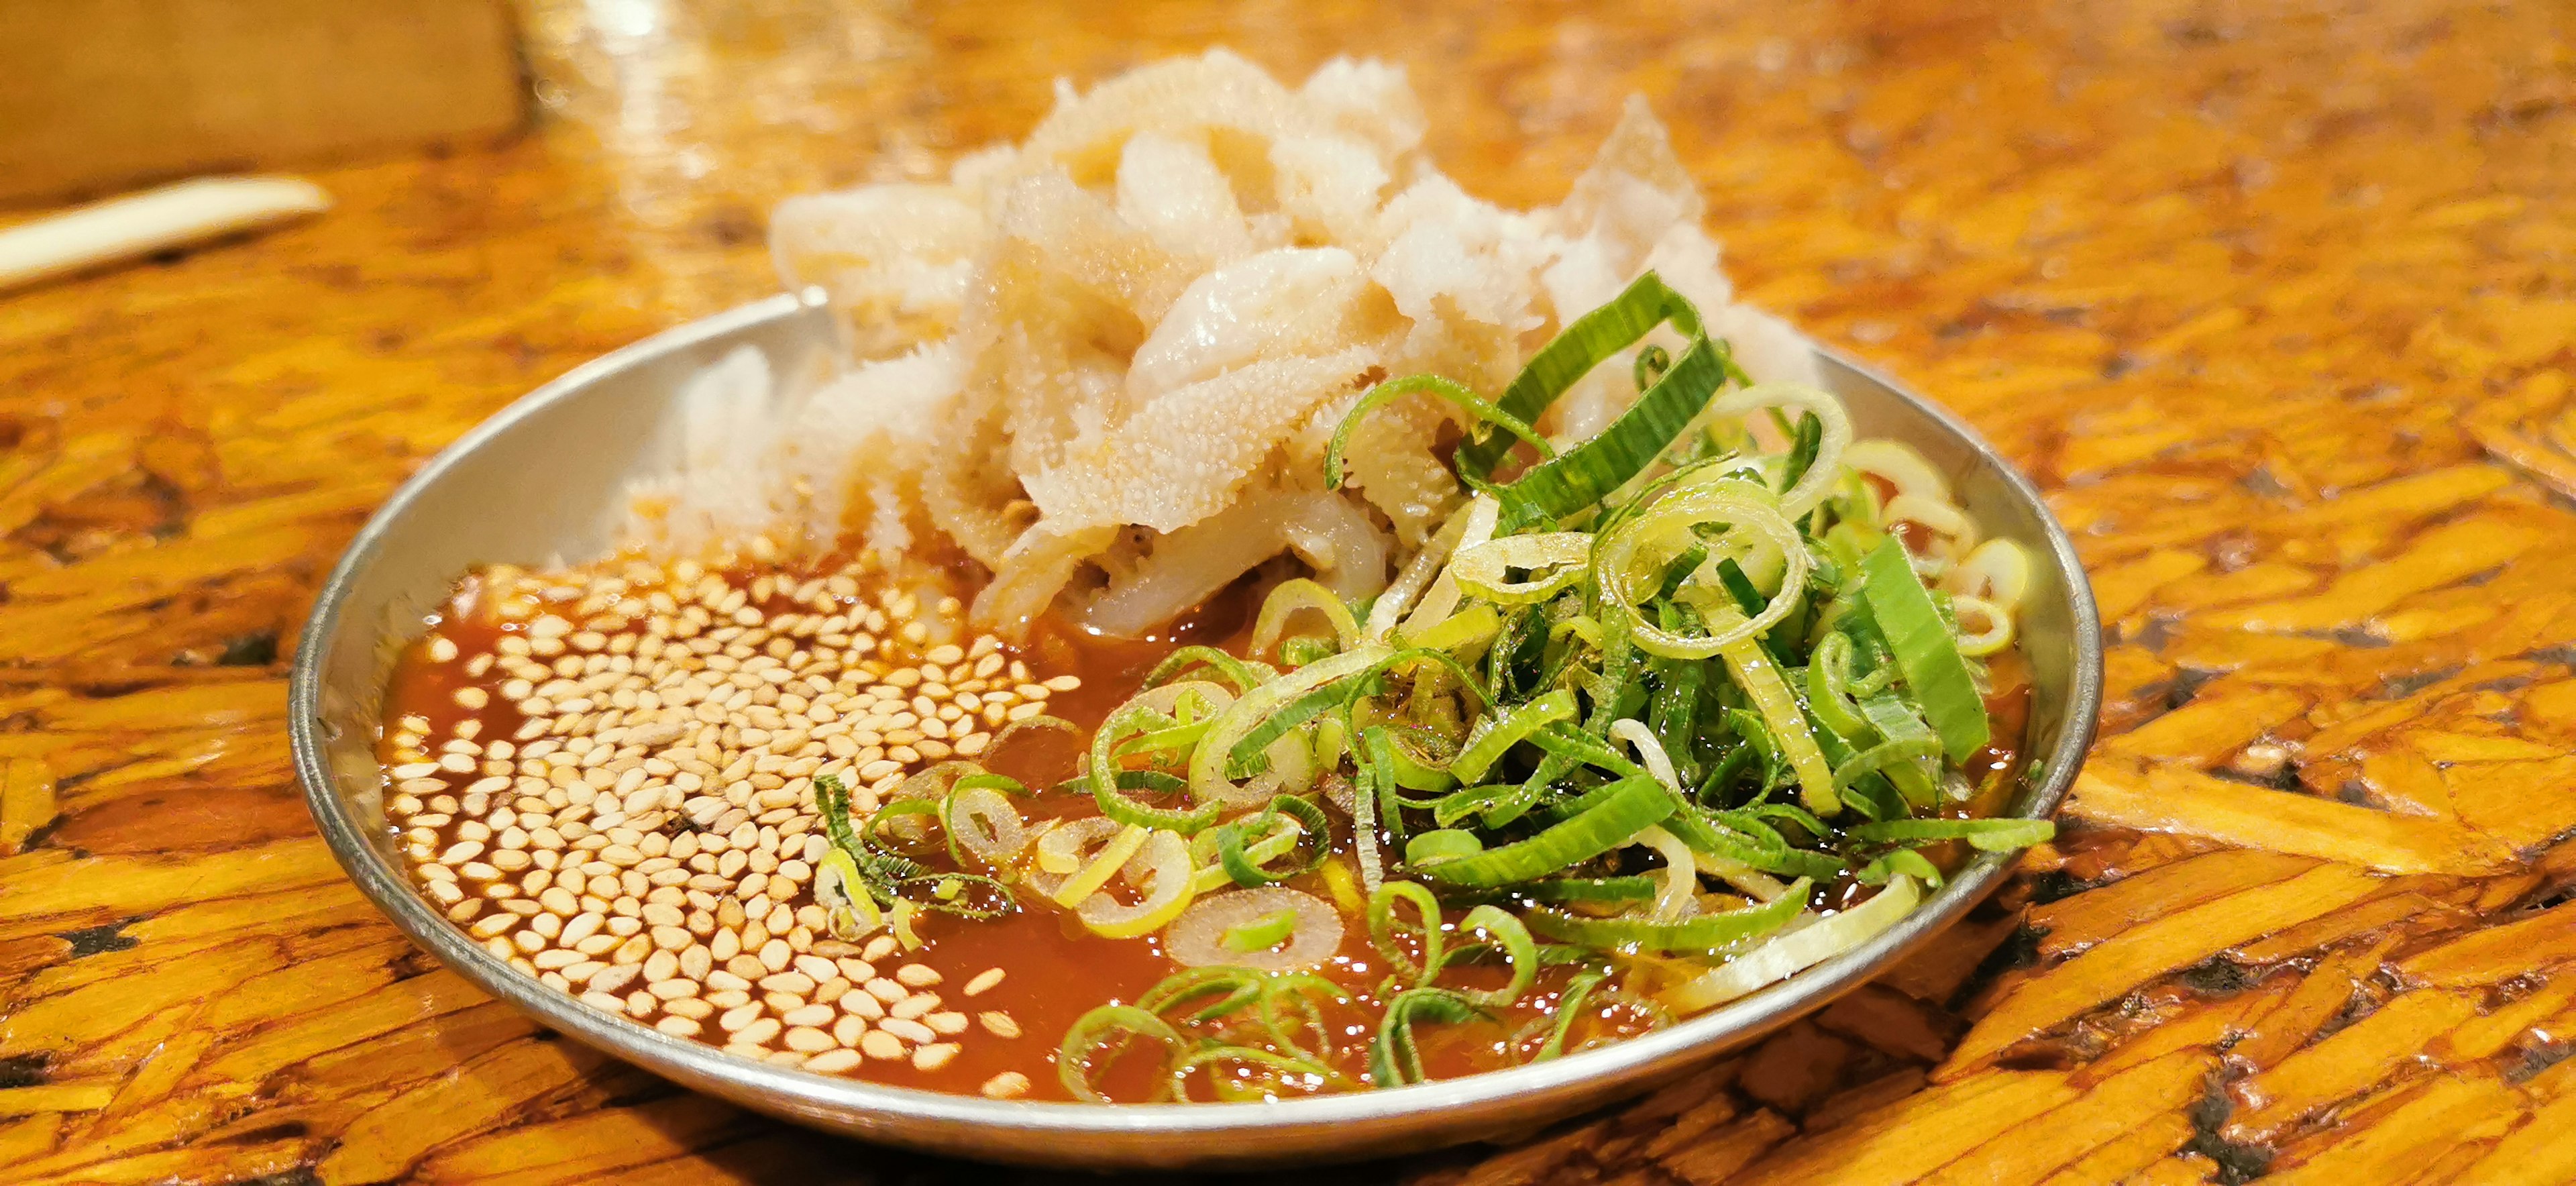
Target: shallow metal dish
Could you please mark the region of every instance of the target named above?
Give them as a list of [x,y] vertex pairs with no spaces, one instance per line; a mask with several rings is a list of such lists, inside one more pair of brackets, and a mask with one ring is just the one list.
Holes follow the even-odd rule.
[[[691,374],[742,344],[765,351],[782,376],[829,364],[830,316],[813,302],[785,294],[660,334],[571,371],[498,414],[432,460],[360,532],[321,591],[293,667],[291,724],[294,753],[310,809],[330,847],[360,887],[408,936],[472,982],[574,1038],[686,1085],[770,1114],[838,1133],[975,1158],[1065,1166],[1118,1167],[1297,1164],[1527,1134],[1545,1122],[1651,1088],[1823,1006],[1935,936],[1995,886],[2008,860],[1984,855],[1898,926],[1863,946],[1771,988],[1652,1035],[1548,1063],[1393,1091],[1258,1105],[1101,1106],[1002,1101],[889,1087],[751,1062],[602,1013],[509,970],[412,891],[383,815],[375,748],[382,695],[395,654],[467,568],[490,563],[541,565],[594,558],[608,548],[627,480],[674,464],[673,397]],[[1825,380],[1847,403],[1859,433],[1906,439],[1955,480],[1960,501],[1988,531],[2029,545],[2035,561],[2023,632],[2036,686],[2027,750],[2034,760],[2015,814],[2044,818],[2059,804],[2092,738],[2102,682],[2096,611],[2072,547],[2031,486],[1959,421],[1873,372],[1826,352]]]

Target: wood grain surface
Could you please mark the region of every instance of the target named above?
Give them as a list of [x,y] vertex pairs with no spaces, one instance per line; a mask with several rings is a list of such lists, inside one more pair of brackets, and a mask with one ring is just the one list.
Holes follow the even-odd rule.
[[2576,401],[2576,19],[2564,5],[2154,0],[1567,5],[790,3],[566,0],[524,12],[541,126],[501,149],[322,175],[341,209],[276,236],[0,301],[0,854],[0,1180],[15,1182],[973,1181],[998,1175],[818,1137],[731,1110],[549,1037],[415,952],[356,895],[310,832],[286,761],[283,666],[315,582],[367,511],[428,454],[513,397],[586,357],[772,289],[761,224],[774,198],[830,184],[928,174],[960,149],[1026,129],[1054,84],[1220,41],[1291,74],[1344,50],[1404,61],[1434,114],[1433,149],[1468,184],[1509,203],[1555,200],[1632,90],[1654,100],[1701,179],[1745,290],[1958,408],[2047,487],[2091,568],[2111,637],[2106,730],[2057,844],[1928,956],[1678,1088],[1508,1150],[1479,1149],[1353,1175],[1444,1183],[2576,1182],[2576,840]]

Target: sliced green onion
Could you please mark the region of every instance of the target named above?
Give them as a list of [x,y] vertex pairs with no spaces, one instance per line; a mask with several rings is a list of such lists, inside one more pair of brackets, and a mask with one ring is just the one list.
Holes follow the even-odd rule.
[[1847,635],[1830,631],[1813,647],[1807,667],[1808,708],[1826,728],[1845,737],[1860,736],[1865,725],[1856,705],[1850,699],[1848,689],[1851,642]]
[[1972,616],[1982,618],[1987,625],[1974,633],[1962,632],[1957,641],[1961,655],[1973,658],[1983,658],[2000,652],[2011,644],[2015,636],[2015,624],[2010,610],[1992,601],[1965,594],[1957,594],[1952,597],[1953,615],[1963,623]]
[[1964,762],[1990,741],[1990,723],[1975,682],[1950,633],[1912,567],[1903,546],[1891,539],[1862,560],[1863,594],[1902,674],[1953,763]]
[[1213,669],[1242,691],[1248,691],[1269,677],[1253,665],[1214,647],[1192,645],[1179,648],[1156,665],[1143,681],[1143,686],[1150,688],[1162,685],[1194,667],[1205,666]]
[[1448,769],[1462,783],[1472,783],[1481,778],[1513,747],[1550,723],[1572,719],[1576,708],[1572,692],[1559,687],[1535,699],[1482,719]]
[[[1512,976],[1505,986],[1490,990],[1460,990],[1471,1005],[1496,1010],[1511,1005],[1527,992],[1534,982],[1539,962],[1536,944],[1529,930],[1520,919],[1496,906],[1488,904],[1473,907],[1459,923],[1460,934],[1479,934],[1486,937],[1490,946],[1501,950],[1512,970]],[[1439,966],[1445,966],[1472,949],[1462,946],[1443,956]]]
[[1571,1027],[1592,994],[1607,978],[1603,973],[1588,971],[1574,975],[1560,992],[1550,1025],[1550,1035],[1532,1058],[1532,1063],[1549,1061],[1560,1056]]
[[1908,703],[1892,692],[1879,692],[1862,701],[1860,707],[1870,729],[1889,742],[1910,742],[1925,751],[1922,761],[1896,763],[1886,768],[1886,774],[1913,807],[1920,810],[1935,805],[1940,797],[1938,765],[1943,749],[1936,735]]
[[1798,483],[1815,465],[1822,445],[1824,432],[1822,423],[1811,411],[1800,417],[1791,433],[1791,445],[1783,459],[1780,483],[1784,493],[1794,488]]
[[[1786,616],[1799,602],[1810,563],[1803,539],[1775,507],[1768,492],[1743,482],[1725,481],[1666,493],[1637,517],[1598,536],[1594,566],[1603,600],[1626,612],[1637,645],[1653,654],[1676,659],[1703,659],[1716,656],[1735,640],[1757,638]],[[1652,549],[1677,539],[1692,539],[1692,527],[1710,522],[1730,525],[1722,543],[1746,535],[1749,543],[1777,548],[1785,560],[1779,586],[1766,608],[1749,618],[1733,612],[1705,613],[1716,632],[1705,636],[1681,636],[1648,621],[1642,606],[1660,590],[1664,568]]]
[[1835,767],[1831,780],[1838,790],[1849,787],[1857,780],[1867,774],[1897,767],[1920,759],[1939,756],[1940,751],[1938,739],[1927,738],[1883,742],[1862,751]]
[[1290,669],[1303,667],[1337,652],[1338,648],[1331,642],[1317,638],[1293,637],[1282,640],[1277,646],[1281,661]]
[[[1179,916],[1194,900],[1196,877],[1187,842],[1175,832],[1160,830],[1149,833],[1138,857],[1150,871],[1149,893],[1133,906],[1120,903],[1102,891],[1081,898],[1075,914],[1086,928],[1101,936],[1114,939],[1133,938],[1158,930]],[[1115,839],[1103,855],[1120,847]],[[1074,880],[1081,881],[1091,873],[1088,869]]]
[[1451,829],[1442,829],[1420,833],[1407,842],[1405,853],[1406,863],[1411,866],[1472,855],[1483,850],[1483,842],[1473,832]]
[[[1587,573],[1594,537],[1582,531],[1506,536],[1462,548],[1452,557],[1448,572],[1467,594],[1500,604],[1519,605],[1543,601],[1578,583]],[[1530,579],[1512,582],[1508,575],[1513,568],[1530,572]]]
[[1532,902],[1610,902],[1651,900],[1658,890],[1655,879],[1643,876],[1631,875],[1614,877],[1549,879],[1530,882],[1514,887],[1514,893]]
[[[1419,984],[1427,981],[1440,967],[1443,950],[1442,915],[1438,901],[1429,889],[1412,881],[1393,880],[1382,883],[1369,893],[1366,916],[1371,943],[1387,962],[1397,978]],[[1407,925],[1394,910],[1399,903],[1413,905],[1418,921]],[[1404,949],[1398,939],[1410,933],[1421,947],[1420,961]]]
[[1343,417],[1328,447],[1325,459],[1325,485],[1328,490],[1338,489],[1344,479],[1342,458],[1350,435],[1365,417],[1386,403],[1409,394],[1431,394],[1463,409],[1479,421],[1497,427],[1517,441],[1532,446],[1543,457],[1552,457],[1555,451],[1525,420],[1486,400],[1452,380],[1428,373],[1387,380],[1368,390]]
[[1191,755],[1187,769],[1191,793],[1208,806],[1224,803],[1247,805],[1261,797],[1258,791],[1249,791],[1228,777],[1224,765],[1234,746],[1282,708],[1321,687],[1372,668],[1396,652],[1380,645],[1362,645],[1262,684],[1243,695],[1218,716]]
[[1766,382],[1728,392],[1712,402],[1704,414],[1710,418],[1744,415],[1758,409],[1794,408],[1814,417],[1818,425],[1812,460],[1777,499],[1785,517],[1798,520],[1821,503],[1841,481],[1845,456],[1852,445],[1853,432],[1847,411],[1835,396],[1806,385]]
[[2012,852],[2046,842],[2055,837],[2052,821],[2014,818],[1987,818],[1983,819],[1897,819],[1857,826],[1846,833],[1852,840],[1864,843],[1914,844],[1963,839],[1982,852]]
[[[1218,856],[1224,872],[1237,885],[1250,889],[1284,880],[1312,871],[1329,853],[1329,835],[1323,810],[1310,800],[1284,794],[1272,800],[1268,809],[1239,818],[1214,830]],[[1275,873],[1264,867],[1269,860],[1295,851],[1301,840],[1312,838],[1314,842],[1310,858],[1284,871]],[[1292,823],[1292,829],[1273,832],[1247,848],[1245,838],[1262,829],[1270,829],[1280,822]]]
[[1281,583],[1268,594],[1258,615],[1247,652],[1253,655],[1265,654],[1280,640],[1288,622],[1299,612],[1319,613],[1332,628],[1337,645],[1344,650],[1359,642],[1360,628],[1350,609],[1327,588],[1310,579],[1296,578]]
[[1059,905],[1072,909],[1097,891],[1143,847],[1155,830],[1141,825],[1129,824],[1111,838],[1089,864],[1072,875],[1049,896]]
[[[1594,367],[1668,320],[1689,343],[1680,357],[1608,427],[1562,454],[1533,465],[1505,489],[1526,517],[1563,518],[1593,506],[1658,460],[1664,449],[1689,428],[1727,377],[1724,348],[1705,337],[1696,309],[1649,271],[1611,303],[1580,318],[1535,355],[1503,397],[1503,410],[1513,412],[1529,402],[1542,409]],[[1483,478],[1500,454],[1462,446],[1456,459],[1462,476]]]
[[1796,774],[1807,809],[1823,817],[1838,813],[1841,803],[1833,773],[1810,730],[1803,710],[1799,707],[1771,657],[1748,635],[1738,635],[1721,652],[1737,685],[1751,698],[1772,738]]
[[1475,522],[1481,521],[1489,538],[1492,521],[1492,500],[1480,498],[1464,502],[1419,549],[1398,575],[1371,604],[1362,628],[1362,640],[1372,643],[1384,642],[1405,618],[1406,613],[1445,570],[1446,561]]
[[1435,822],[1442,828],[1450,828],[1470,816],[1481,816],[1488,827],[1500,827],[1517,818],[1537,802],[1545,788],[1532,784],[1497,783],[1462,789],[1440,799],[1431,808]]
[[[1187,1048],[1183,1037],[1162,1018],[1140,1007],[1113,1004],[1099,1007],[1084,1014],[1069,1028],[1057,1054],[1058,1078],[1069,1094],[1078,1100],[1094,1103],[1113,1103],[1098,1087],[1096,1080],[1105,1074],[1107,1066],[1139,1040],[1161,1045],[1166,1067]],[[1167,1097],[1171,1089],[1168,1075],[1154,1075],[1155,1094],[1144,1102],[1156,1102]]]
[[1854,874],[1854,879],[1863,884],[1882,885],[1900,875],[1913,877],[1936,889],[1944,882],[1939,869],[1920,853],[1912,849],[1900,848],[1888,852],[1875,859]]
[[876,903],[865,887],[855,861],[847,851],[836,847],[827,851],[814,869],[813,888],[817,904],[825,910],[828,929],[833,936],[846,942],[862,939],[882,926],[882,916]]
[[[1158,773],[1120,771],[1117,750],[1124,737],[1151,724],[1158,716],[1151,708],[1133,702],[1113,712],[1092,737],[1086,775],[1101,813],[1133,828],[1162,829],[1189,835],[1216,822],[1223,805],[1206,800],[1185,808],[1159,806],[1134,799],[1127,794],[1128,773]],[[1208,749],[1202,736],[1194,740],[1193,760]]]
[[[1672,317],[1673,308],[1681,309],[1688,324],[1676,322],[1686,338],[1695,335],[1700,327],[1696,309],[1648,271],[1613,300],[1573,320],[1534,355],[1496,403],[1500,410],[1524,423],[1535,424],[1554,401],[1598,365]],[[1461,474],[1483,479],[1508,452],[1513,442],[1490,438],[1460,445],[1455,462]],[[1658,385],[1668,373],[1657,375]]]
[[1358,798],[1375,798],[1378,815],[1377,826],[1401,852],[1406,840],[1406,828],[1400,812],[1399,784],[1395,768],[1394,749],[1385,726],[1372,726],[1362,731],[1355,755],[1361,776]]
[[1420,1083],[1426,1079],[1413,1029],[1418,1023],[1459,1024],[1484,1015],[1461,994],[1451,989],[1420,987],[1401,992],[1388,1002],[1370,1053],[1370,1074],[1375,1087],[1388,1088]]
[[1524,918],[1532,931],[1545,937],[1597,947],[1673,952],[1719,952],[1778,931],[1805,908],[1812,883],[1802,878],[1776,900],[1735,910],[1701,915],[1669,923],[1626,918],[1591,918],[1546,908],[1533,908]]
[[1290,733],[1325,711],[1342,703],[1346,698],[1341,689],[1328,685],[1309,691],[1271,714],[1233,744],[1224,771],[1228,778],[1245,778],[1266,769],[1270,760],[1268,752]]
[[1492,605],[1477,604],[1448,616],[1429,628],[1418,633],[1405,632],[1400,636],[1407,647],[1447,652],[1470,651],[1491,640],[1502,626],[1499,615]]
[[[1617,750],[1590,734],[1560,725],[1550,725],[1533,732],[1527,739],[1530,743],[1552,755],[1606,770],[1625,778],[1651,776],[1646,768],[1620,754]],[[1613,727],[1618,723],[1612,720],[1604,728]]]
[[1626,779],[1611,785],[1610,792],[1582,812],[1527,839],[1419,868],[1422,875],[1445,884],[1470,888],[1494,888],[1532,880],[1586,861],[1627,843],[1638,832],[1669,817],[1680,806],[1676,796],[1651,776]]
[[[1445,562],[1421,595],[1420,600],[1402,620],[1401,632],[1421,635],[1446,620],[1457,607],[1462,595],[1451,564]],[[1480,493],[1469,501],[1462,527],[1447,555],[1473,548],[1493,538],[1500,514],[1500,505],[1491,495]],[[1376,613],[1372,609],[1372,637],[1384,638],[1395,631],[1375,631]]]
[[1254,921],[1226,929],[1220,937],[1220,944],[1231,952],[1247,953],[1269,949],[1288,938],[1295,930],[1299,914],[1294,908],[1283,908]]
[[1916,881],[1900,874],[1867,901],[1797,930],[1779,935],[1718,968],[1662,994],[1661,1002],[1679,1013],[1693,1013],[1746,994],[1864,944],[1911,913],[1921,898]]

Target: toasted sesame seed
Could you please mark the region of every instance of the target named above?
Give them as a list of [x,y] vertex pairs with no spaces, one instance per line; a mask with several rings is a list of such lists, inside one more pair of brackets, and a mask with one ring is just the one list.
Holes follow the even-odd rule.
[[[512,967],[593,1005],[754,1056],[842,1071],[867,1056],[944,1067],[976,1018],[941,1004],[942,971],[926,960],[889,966],[902,944],[886,932],[855,943],[835,939],[809,888],[830,843],[816,813],[811,781],[829,771],[851,785],[855,810],[872,811],[901,779],[931,761],[988,751],[994,730],[1070,678],[1033,673],[990,634],[931,646],[928,603],[946,620],[964,614],[962,603],[862,585],[865,564],[827,575],[735,574],[701,564],[619,564],[548,575],[497,566],[484,572],[483,614],[518,627],[475,645],[432,633],[416,653],[441,667],[445,694],[472,716],[437,728],[421,713],[401,717],[387,742],[388,816],[398,824],[424,894]],[[1004,978],[996,967],[967,982],[966,996],[987,992]],[[479,714],[493,707],[519,714],[512,730]]]
[[878,1030],[889,1033],[914,1043],[926,1043],[936,1039],[936,1032],[917,1021],[894,1018],[889,1018],[877,1024]]
[[912,1063],[916,1070],[930,1072],[943,1068],[955,1059],[961,1050],[960,1045],[953,1043],[936,1043],[919,1047],[913,1054]]
[[892,1003],[888,1009],[888,1014],[893,1017],[907,1019],[918,1018],[938,1007],[941,999],[935,994],[925,992],[911,995],[900,1001]]
[[860,1040],[860,1049],[868,1058],[884,1061],[896,1060],[905,1057],[907,1050],[905,1043],[894,1035],[883,1030],[870,1030]]
[[862,1061],[862,1053],[853,1049],[835,1049],[816,1054],[801,1064],[805,1070],[821,1073],[836,1073],[852,1069]]
[[857,1017],[874,1019],[886,1016],[886,1006],[880,999],[863,989],[853,989],[840,996],[838,1003],[845,1012]]
[[1007,1071],[997,1074],[980,1086],[980,1093],[989,1098],[1003,1099],[1016,1098],[1025,1094],[1030,1089],[1030,1081],[1025,1074],[1015,1071]]

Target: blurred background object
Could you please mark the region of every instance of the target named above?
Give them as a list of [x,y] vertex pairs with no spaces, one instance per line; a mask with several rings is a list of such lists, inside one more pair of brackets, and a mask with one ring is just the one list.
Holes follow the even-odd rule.
[[29,0],[0,5],[0,205],[39,205],[192,173],[297,164],[445,143],[490,139],[523,125],[527,103],[507,0]]
[[320,213],[330,207],[330,197],[311,182],[285,177],[208,177],[105,200],[0,230],[0,291],[73,274],[104,265]]

